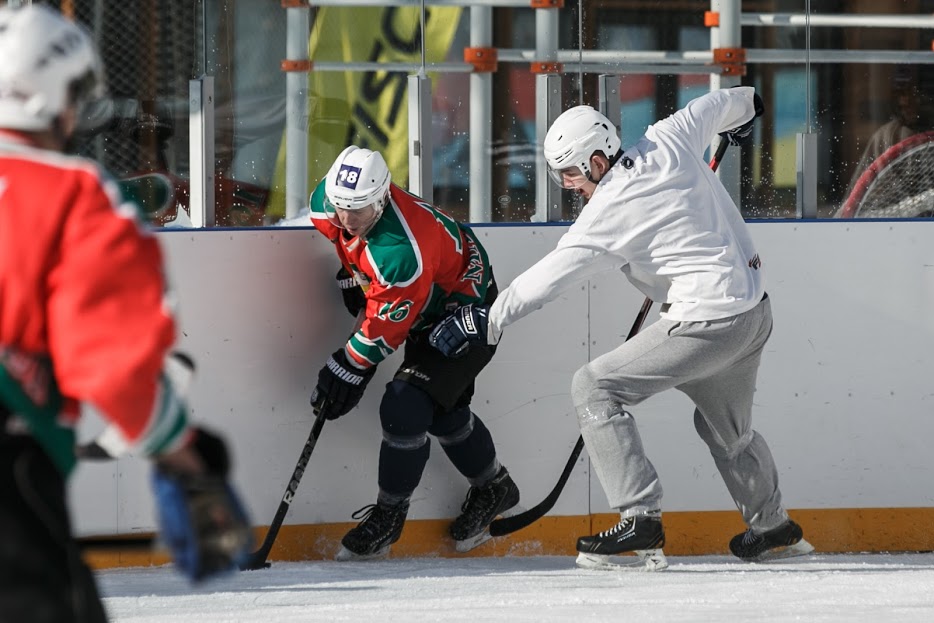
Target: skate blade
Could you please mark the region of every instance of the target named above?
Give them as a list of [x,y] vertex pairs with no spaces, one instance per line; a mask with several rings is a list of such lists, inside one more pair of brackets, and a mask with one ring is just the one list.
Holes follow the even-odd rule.
[[[489,533],[489,526],[480,533],[467,539],[455,541],[455,548],[458,553],[466,553],[490,540],[492,537]],[[498,515],[498,517],[503,518],[510,517],[525,511],[524,507],[518,504]]]
[[576,560],[577,566],[584,569],[605,570],[618,570],[643,572],[651,572],[664,570],[669,566],[662,549],[653,549],[651,550],[636,550],[632,552],[636,556],[612,556],[580,552]]
[[752,562],[768,562],[806,555],[813,552],[814,548],[810,543],[802,539],[794,544],[789,546],[781,547],[770,550],[753,559]]
[[455,548],[458,553],[466,553],[488,541],[492,538],[487,528],[484,531],[472,537],[463,540],[455,541]]
[[371,554],[360,555],[353,552],[342,545],[335,557],[335,560],[340,562],[355,561],[364,561],[382,559],[388,557],[390,546],[386,545],[375,552]]

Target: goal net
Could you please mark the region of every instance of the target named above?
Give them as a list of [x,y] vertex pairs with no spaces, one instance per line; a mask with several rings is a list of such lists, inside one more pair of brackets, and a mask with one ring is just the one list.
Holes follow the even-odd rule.
[[870,165],[858,179],[840,212],[841,218],[913,218],[934,216],[934,132],[927,132],[912,136],[889,148]]

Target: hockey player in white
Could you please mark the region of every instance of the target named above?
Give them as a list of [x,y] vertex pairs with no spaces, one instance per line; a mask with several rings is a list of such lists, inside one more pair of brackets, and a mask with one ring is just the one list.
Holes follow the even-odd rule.
[[[589,106],[574,107],[557,118],[544,139],[544,154],[554,180],[588,200],[580,215],[552,252],[515,279],[490,308],[474,306],[450,317],[434,338],[441,352],[484,338],[496,344],[504,328],[555,298],[575,282],[608,269],[619,269],[643,294],[662,304],[661,319],[622,345],[582,367],[572,379],[572,397],[588,452],[611,507],[620,510],[621,522],[602,533],[577,539],[579,566],[609,567],[611,555],[636,552],[646,569],[665,569],[661,515],[662,489],[656,470],[645,454],[631,409],[654,394],[676,387],[695,402],[694,427],[705,442],[749,530],[731,539],[730,550],[742,560],[754,561],[807,553],[813,549],[782,506],[776,469],[766,441],[751,428],[752,401],[761,354],[772,328],[771,307],[763,286],[761,262],[739,210],[702,155],[717,135],[735,145],[749,140],[755,117],[762,114],[762,101],[749,86],[711,92],[690,102],[685,108],[649,127],[642,139],[623,151],[613,123]],[[481,329],[472,333],[464,316]]]

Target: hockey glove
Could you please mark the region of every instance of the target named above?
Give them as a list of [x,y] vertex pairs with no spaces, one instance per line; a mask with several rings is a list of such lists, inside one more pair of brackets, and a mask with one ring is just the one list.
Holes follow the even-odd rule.
[[755,119],[764,114],[764,104],[760,96],[755,92],[753,97],[755,112],[754,117],[744,124],[736,128],[718,134],[732,146],[739,146],[747,144],[751,138]]
[[365,294],[354,278],[346,268],[341,267],[337,273],[336,277],[337,283],[342,295],[344,305],[347,310],[352,316],[357,317],[360,311],[364,309],[366,305],[366,299]]
[[344,348],[340,348],[327,361],[324,367],[319,371],[317,386],[312,394],[310,402],[316,411],[322,408],[326,408],[325,417],[329,420],[334,420],[346,414],[358,404],[364,393],[366,386],[374,375],[376,370],[376,365],[366,369],[357,368],[349,362]]
[[252,548],[252,532],[249,520],[237,495],[228,481],[230,461],[224,440],[201,428],[195,430],[192,448],[207,468],[205,474],[184,473],[157,460],[151,477],[157,508],[157,515],[161,538],[169,550],[177,568],[193,582],[238,569],[248,556]]
[[487,344],[488,316],[489,310],[488,306],[470,304],[459,308],[438,323],[432,330],[429,336],[429,343],[447,357],[455,358],[465,355],[472,343]]

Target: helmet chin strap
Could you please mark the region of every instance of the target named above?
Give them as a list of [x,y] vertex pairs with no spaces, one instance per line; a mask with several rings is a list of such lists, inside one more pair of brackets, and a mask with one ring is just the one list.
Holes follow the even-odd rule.
[[[608,162],[607,171],[613,168],[613,167],[619,160],[623,156],[623,151],[620,147],[612,157],[608,158]],[[596,184],[600,180],[594,180],[592,176],[592,167],[591,172],[587,177],[588,181]]]

